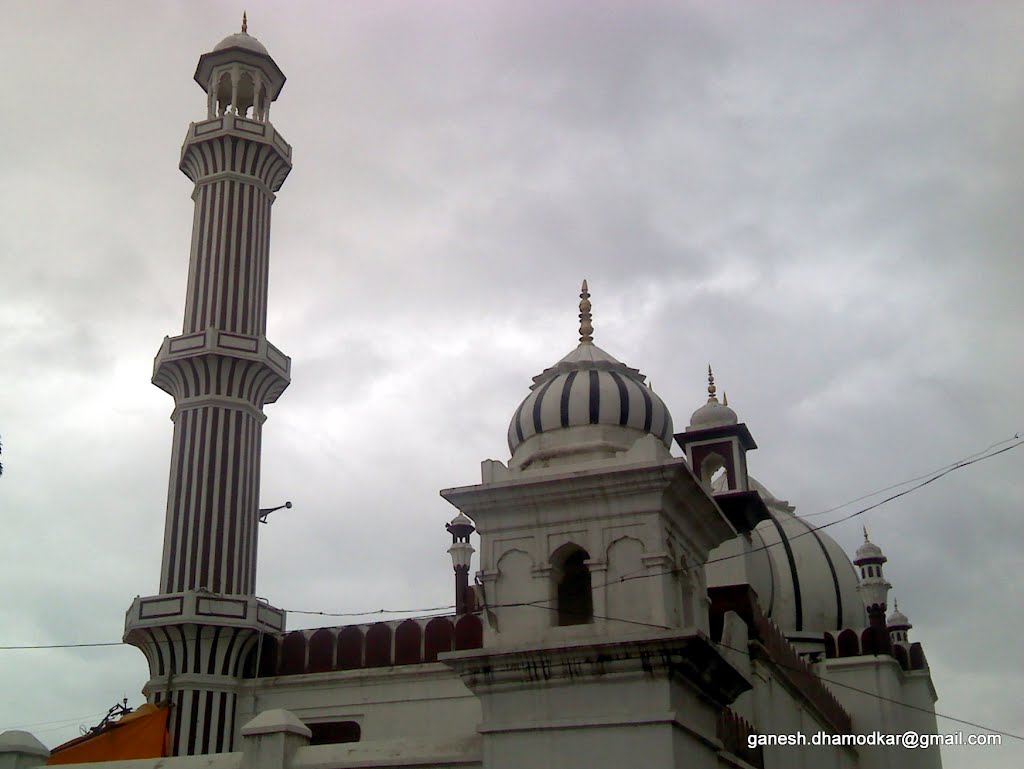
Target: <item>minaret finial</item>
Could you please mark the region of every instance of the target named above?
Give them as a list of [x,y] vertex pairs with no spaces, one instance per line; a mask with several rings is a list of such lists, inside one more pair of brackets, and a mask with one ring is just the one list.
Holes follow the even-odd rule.
[[723,404],[724,406],[728,406],[728,400],[727,393],[723,391]]
[[711,365],[709,363],[708,370],[708,396],[709,394],[708,402],[717,402],[715,381],[714,383],[714,377]]
[[593,341],[593,331],[590,297],[587,281],[584,279],[582,283],[580,296],[581,300],[579,304],[580,332],[580,344],[591,344]]
[[869,541],[868,531],[865,524],[863,526],[864,539],[866,543],[867,542]]
[[247,15],[246,11],[243,11],[242,23],[241,27],[241,31],[243,34],[247,34]]

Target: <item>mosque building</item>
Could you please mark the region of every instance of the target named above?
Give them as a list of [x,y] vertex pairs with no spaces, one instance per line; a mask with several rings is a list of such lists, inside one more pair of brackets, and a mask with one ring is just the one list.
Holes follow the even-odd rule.
[[[182,333],[162,340],[151,381],[174,398],[172,448],[159,593],[134,599],[126,614],[124,641],[139,648],[150,666],[143,708],[50,753],[26,732],[0,734],[0,768],[119,761],[118,769],[206,768],[321,769],[352,767],[565,767],[940,768],[939,747],[916,750],[870,743],[871,734],[936,733],[934,688],[921,644],[909,638],[910,622],[898,609],[890,613],[882,549],[866,538],[852,562],[837,543],[749,474],[747,456],[758,444],[708,373],[708,397],[678,433],[669,409],[641,372],[596,346],[589,288],[584,280],[579,303],[579,340],[565,356],[533,378],[525,397],[510,413],[507,461],[483,460],[480,483],[440,492],[454,508],[450,523],[455,609],[451,615],[288,632],[285,612],[255,596],[261,458],[264,406],[280,398],[290,382],[290,360],[266,338],[271,208],[291,169],[292,149],[270,121],[270,107],[282,92],[286,76],[244,25],[200,57],[195,78],[206,94],[206,117],[188,127],[179,167],[195,185],[195,209]],[[806,744],[770,744],[772,735],[802,736]]]

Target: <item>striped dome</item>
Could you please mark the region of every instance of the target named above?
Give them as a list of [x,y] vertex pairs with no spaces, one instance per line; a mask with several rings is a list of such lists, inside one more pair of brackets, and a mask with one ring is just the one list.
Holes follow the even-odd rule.
[[644,434],[654,434],[669,448],[673,437],[672,417],[660,397],[644,384],[645,377],[636,369],[630,368],[590,342],[583,342],[556,364],[534,378],[530,393],[516,410],[508,429],[508,444],[513,456],[522,444],[537,435],[567,428],[595,425],[626,428],[622,450]]
[[[824,531],[817,529],[795,513],[795,507],[777,498],[753,477],[747,476],[750,489],[759,493],[769,510],[769,518],[759,524],[751,533],[747,576],[765,612],[791,640],[796,636],[839,630],[848,627],[861,628],[865,623],[864,603],[857,591],[859,580],[853,565],[843,549]],[[737,576],[726,567],[715,572],[709,566],[708,581],[710,585],[734,584]],[[712,486],[717,494],[727,490],[724,477]],[[713,551],[708,558],[712,562],[727,550]]]

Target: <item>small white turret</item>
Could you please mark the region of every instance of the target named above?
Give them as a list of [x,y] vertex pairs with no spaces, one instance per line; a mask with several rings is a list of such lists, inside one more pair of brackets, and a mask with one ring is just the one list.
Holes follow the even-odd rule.
[[887,620],[887,626],[892,643],[909,643],[908,634],[909,629],[913,627],[907,616],[900,611],[898,607],[898,602],[894,602],[894,611],[889,616]]
[[884,578],[883,565],[887,560],[880,547],[870,541],[865,526],[864,531],[864,543],[857,549],[854,564],[860,569],[860,583],[858,590],[862,597],[869,620],[869,625],[885,627],[885,613],[888,590],[893,586]]

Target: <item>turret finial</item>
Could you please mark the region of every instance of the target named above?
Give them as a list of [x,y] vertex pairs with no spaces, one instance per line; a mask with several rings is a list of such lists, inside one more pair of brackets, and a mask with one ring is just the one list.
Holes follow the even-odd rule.
[[728,406],[728,400],[727,393],[723,391],[723,404],[724,406]]
[[593,341],[593,331],[590,297],[587,281],[584,279],[582,283],[580,296],[581,300],[579,304],[580,314],[580,344],[591,344]]
[[708,396],[709,394],[708,402],[717,402],[715,381],[714,383],[714,377],[711,365],[709,363],[708,370]]
[[243,34],[247,34],[247,15],[246,11],[243,11],[242,23],[241,27],[241,31]]
[[868,531],[867,530],[866,525],[863,525],[863,530],[865,543],[869,541]]

